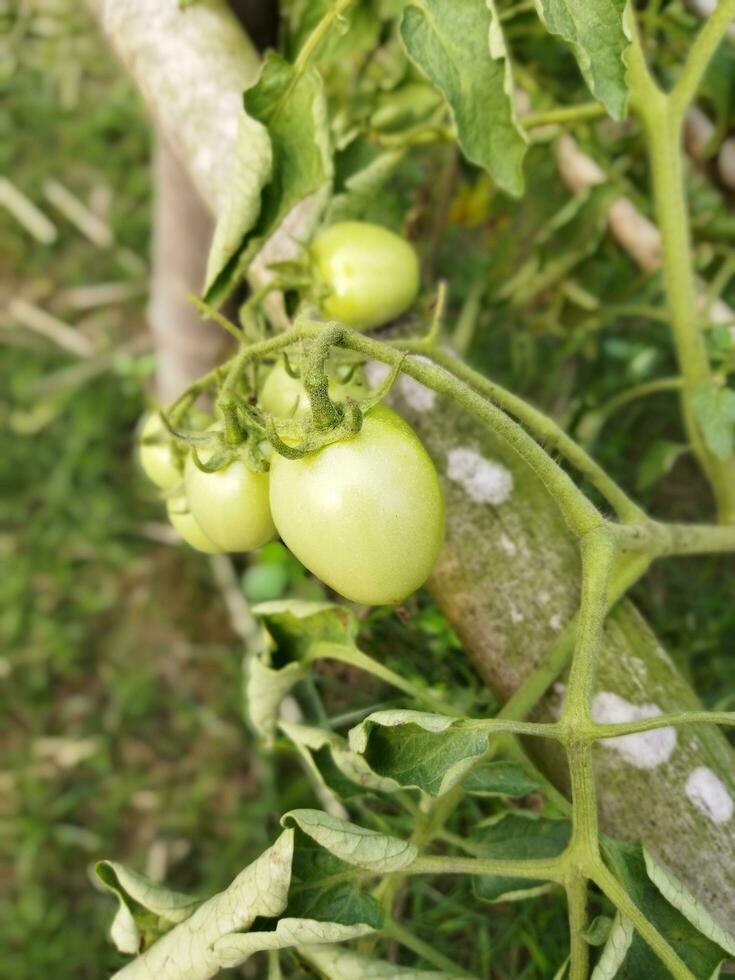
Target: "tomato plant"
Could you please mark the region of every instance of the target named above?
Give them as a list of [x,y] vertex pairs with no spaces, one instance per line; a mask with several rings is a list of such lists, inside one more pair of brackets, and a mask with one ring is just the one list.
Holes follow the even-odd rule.
[[[696,36],[682,5],[581,0],[511,4],[467,0],[379,3],[338,0],[324,4],[285,3],[280,44],[245,91],[233,158],[207,182],[200,153],[191,165],[219,211],[201,307],[238,345],[220,368],[203,374],[168,409],[193,519],[218,549],[251,550],[278,533],[294,556],[336,593],[363,605],[406,603],[396,618],[415,616],[444,540],[447,553],[430,582],[480,676],[508,699],[494,714],[464,689],[401,670],[366,652],[364,639],[380,616],[337,603],[279,599],[254,608],[264,630],[249,642],[245,699],[249,723],[267,744],[291,744],[311,781],[312,805],[287,810],[273,846],[221,893],[153,938],[136,934],[140,975],[204,976],[267,951],[269,976],[306,969],[329,978],[387,976],[429,965],[442,976],[502,974],[466,924],[480,904],[546,896],[563,898],[569,947],[524,962],[520,970],[580,980],[593,976],[712,977],[735,944],[723,925],[732,922],[733,885],[702,883],[697,871],[706,839],[709,875],[720,882],[722,847],[735,863],[735,845],[723,831],[735,815],[728,745],[713,725],[735,725],[732,711],[700,711],[624,598],[657,558],[735,552],[735,445],[732,341],[707,320],[733,315],[714,306],[734,268],[727,248],[710,264],[732,223],[691,223],[682,147],[687,110],[701,90],[726,127],[735,57],[726,45],[735,0],[723,0]],[[711,489],[717,523],[657,519],[588,449],[615,406],[669,390],[681,395],[680,442],[658,453],[657,474],[687,451]],[[664,362],[675,375],[642,379],[576,427],[587,406],[569,379],[560,397],[550,389],[566,370],[572,380],[595,352],[631,350],[612,330],[632,316],[659,338],[626,362],[630,380]],[[103,866],[101,878],[148,929],[152,911],[187,905]],[[394,689],[329,710],[335,672],[314,663],[339,661],[359,695],[358,670]],[[343,392],[334,382],[341,359],[384,375],[375,390]],[[187,405],[211,397],[223,425],[215,434],[181,425]],[[375,338],[367,334],[408,312],[420,289],[414,238],[420,239],[429,303]],[[251,289],[234,324],[215,308],[239,287],[244,273]],[[453,949],[432,944],[457,910],[465,926]],[[472,367],[478,352],[500,372],[509,361],[510,388]],[[428,931],[421,916],[443,906],[452,908]],[[523,209],[526,180],[543,186]],[[682,733],[705,722],[709,741]],[[546,413],[523,395],[545,394]],[[495,316],[506,325],[505,346],[495,332]],[[199,458],[210,436],[217,450]],[[684,819],[670,816],[687,799]],[[581,76],[570,86],[572,58]]]
[[310,251],[317,283],[323,286],[324,294],[319,306],[325,317],[336,320],[358,329],[368,329],[384,325],[408,309],[417,296],[419,288],[419,263],[413,247],[389,229],[366,222],[348,221],[333,224],[319,232],[312,243]]
[[[296,418],[305,416],[309,411],[310,405],[308,396],[300,378],[290,373],[282,360],[274,365],[267,375],[258,396],[259,403],[264,412],[283,418]],[[328,380],[328,390],[331,398],[338,401],[343,401],[347,398],[359,399],[367,394],[367,387],[361,371],[344,366],[340,376],[330,376]]]
[[270,499],[274,522],[284,543],[308,569],[345,597],[367,604],[397,603],[407,597],[426,581],[435,563],[444,537],[444,510],[442,492],[434,465],[411,427],[390,409],[378,405],[367,414],[358,436],[326,447],[302,459],[291,460],[275,455],[271,467]]

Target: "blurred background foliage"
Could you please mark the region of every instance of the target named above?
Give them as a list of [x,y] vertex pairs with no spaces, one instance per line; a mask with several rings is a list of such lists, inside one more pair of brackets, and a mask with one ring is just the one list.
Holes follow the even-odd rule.
[[[0,557],[0,962],[3,979],[99,978],[121,962],[105,938],[113,904],[93,889],[87,869],[100,856],[111,855],[179,889],[213,893],[262,850],[275,831],[274,814],[316,803],[308,777],[285,743],[273,759],[257,754],[241,714],[241,649],[209,561],[177,544],[163,523],[160,504],[137,468],[132,447],[154,371],[145,323],[150,222],[149,127],[140,103],[79,4],[68,0],[0,3],[0,203],[0,260]],[[493,189],[487,177],[460,162],[451,147],[417,149],[404,159],[368,217],[409,227],[422,252],[427,282],[444,275],[450,283],[450,326],[472,362],[546,408],[589,444],[617,479],[661,516],[686,520],[709,513],[708,494],[687,453],[674,392],[633,399],[606,414],[610,400],[635,386],[675,373],[657,277],[645,277],[604,233],[605,191],[571,202],[542,136],[526,162],[528,193],[520,207]],[[659,566],[635,596],[707,705],[731,709],[735,678],[735,573],[723,563],[691,558]],[[567,939],[563,903],[548,895],[520,905],[477,909],[458,882],[447,894],[408,893],[415,930],[452,952],[470,935],[480,975],[515,979],[551,976]],[[364,647],[403,671],[471,689],[481,711],[494,705],[458,651],[456,638],[425,594],[400,611],[377,610],[365,622]],[[706,160],[690,177],[699,271],[733,304],[734,230],[728,195]],[[505,4],[508,36],[519,61],[519,76],[555,104],[586,98],[575,70],[531,28],[531,4]],[[641,149],[633,126],[603,123],[582,128],[576,136],[607,167],[612,185],[650,211]],[[237,562],[235,584],[251,600],[320,593],[282,546],[273,543],[249,564]],[[693,23],[679,3],[658,3],[651,33],[672,56],[685,44]],[[733,54],[714,63],[704,100],[724,134],[731,120]],[[332,667],[317,682],[332,711],[354,710],[354,677]],[[711,329],[712,350],[726,365],[733,360],[729,339]],[[366,706],[388,705],[389,691],[368,685],[359,693]],[[533,811],[537,799],[493,803]],[[379,813],[362,815],[379,828]]]

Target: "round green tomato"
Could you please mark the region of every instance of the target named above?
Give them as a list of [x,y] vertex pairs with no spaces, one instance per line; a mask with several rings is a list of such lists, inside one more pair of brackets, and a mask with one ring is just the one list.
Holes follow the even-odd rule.
[[[291,376],[288,372],[283,361],[279,361],[269,373],[260,391],[258,399],[261,407],[264,411],[278,418],[300,418],[310,410],[309,398],[300,380]],[[341,383],[335,378],[329,378],[329,395],[333,400],[342,401],[348,396],[358,400],[367,394],[368,390],[361,372],[357,371],[347,383]]]
[[204,533],[190,511],[186,498],[183,494],[167,500],[167,511],[170,522],[182,539],[194,549],[209,554],[221,553],[222,549],[218,548]]
[[190,456],[185,466],[185,486],[191,512],[207,537],[222,551],[229,552],[250,551],[258,548],[276,536],[269,504],[269,478],[267,473],[251,471],[242,461],[235,460],[225,468],[212,473],[202,472]]
[[316,576],[345,597],[368,605],[400,602],[425,582],[435,563],[444,538],[444,502],[436,470],[426,450],[410,426],[394,412],[380,404],[366,415],[361,431],[355,438],[332,444],[302,459],[292,460],[274,454],[271,466],[270,496],[272,512],[278,532],[293,554]]
[[181,481],[182,475],[172,448],[171,442],[159,415],[154,412],[147,416],[140,433],[139,457],[141,466],[148,478],[158,487],[163,490],[169,490]]
[[364,222],[346,221],[334,224],[319,232],[312,243],[310,251],[317,276],[327,288],[327,294],[321,302],[321,311],[324,316],[358,329],[368,329],[385,324],[405,311],[413,302],[419,290],[419,264],[414,248],[396,234],[381,226]]

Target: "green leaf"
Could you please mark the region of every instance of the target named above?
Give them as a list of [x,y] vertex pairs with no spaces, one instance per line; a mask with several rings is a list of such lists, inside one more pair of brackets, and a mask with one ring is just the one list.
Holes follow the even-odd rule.
[[[571,826],[568,821],[537,817],[527,811],[519,811],[504,814],[490,825],[472,836],[473,843],[479,846],[478,855],[490,858],[514,860],[551,858],[560,855],[567,845],[571,834]],[[544,893],[554,887],[553,883],[493,875],[489,876],[478,876],[473,879],[473,888],[477,897],[491,903],[533,897]]]
[[463,782],[464,791],[480,796],[504,796],[518,799],[542,788],[539,782],[530,778],[522,767],[516,763],[503,761],[493,761],[476,766]]
[[418,854],[416,846],[409,842],[370,830],[337,818],[318,810],[299,809],[291,811],[283,816],[281,822],[284,827],[297,826],[323,848],[345,863],[380,873],[387,873],[401,870],[413,862]]
[[275,844],[237,876],[226,890],[204,902],[190,915],[159,939],[144,953],[115,974],[116,980],[146,980],[170,977],[179,980],[208,980],[225,965],[233,965],[228,945],[224,943],[225,954],[220,955],[216,946],[232,934],[247,930],[257,917],[276,917],[286,906],[290,882],[294,832],[285,829]]
[[707,446],[718,458],[724,460],[732,455],[735,444],[735,389],[721,388],[713,384],[702,386],[692,397],[691,402],[692,408],[701,428]]
[[615,119],[623,119],[627,113],[628,89],[624,56],[630,44],[623,22],[626,0],[535,0],[537,10],[548,31],[564,39],[571,47],[584,78],[593,95],[601,102]]
[[402,150],[388,150],[373,153],[360,169],[344,177],[344,181],[339,193],[335,194],[328,208],[325,220],[328,225],[338,221],[363,219],[374,204],[376,195],[395,171],[403,156]]
[[487,170],[500,187],[516,196],[523,192],[522,162],[526,152],[526,139],[515,115],[511,66],[493,0],[423,0],[421,5],[410,5],[405,9],[400,25],[401,36],[409,57],[445,95],[456,123],[460,146],[467,159]]
[[644,490],[651,486],[670,471],[681,456],[688,451],[689,447],[685,444],[677,443],[666,440],[657,440],[648,447],[638,467],[636,486],[638,490]]
[[[698,919],[710,930],[715,925],[679,883],[648,859],[657,881],[653,881],[650,875],[644,851],[640,844],[627,844],[607,840],[602,843],[606,860],[633,900],[649,921],[666,940],[684,962],[695,977],[712,978],[727,954],[718,942],[700,932],[691,922]],[[648,980],[668,980],[669,972],[635,931],[624,953],[608,951],[614,942],[620,948],[628,927],[616,923],[601,958],[601,964],[607,955],[618,972],[612,971],[612,966],[595,980],[604,980],[609,976],[632,978],[644,977]],[[658,886],[660,884],[673,898],[678,891],[677,902],[686,907],[688,915],[684,915],[669,900]],[[731,938],[722,933],[723,937],[731,943]]]
[[371,769],[378,775],[394,779],[403,787],[417,788],[434,797],[440,796],[463,780],[474,763],[488,748],[488,735],[471,722],[436,714],[407,710],[390,710],[373,713],[349,732],[349,743],[352,750],[364,756]]
[[394,963],[365,956],[343,947],[325,945],[301,947],[298,954],[309,964],[315,968],[328,980],[455,980],[457,975],[436,971],[428,971],[399,966]]
[[[267,180],[263,182],[265,158],[259,130],[254,127],[246,128],[244,139],[257,132],[258,145],[256,155],[258,174],[254,177],[247,172],[252,163],[250,145],[241,148],[245,155],[234,159],[231,194],[236,205],[233,215],[225,208],[221,211],[214,237],[215,249],[208,264],[205,300],[214,305],[222,301],[257,252],[298,202],[328,186],[333,176],[326,105],[321,78],[312,66],[299,71],[272,50],[266,57],[259,79],[244,95],[245,110],[249,118],[265,127],[270,141],[271,165]],[[254,199],[255,185],[261,181],[260,209],[256,208]]]
[[278,727],[308,758],[319,779],[342,799],[349,799],[355,796],[364,795],[366,790],[390,794],[399,788],[396,781],[378,776],[370,769],[364,757],[351,751],[346,740],[335,733],[316,727],[290,723],[281,720]]
[[229,184],[225,191],[207,261],[205,280],[205,294],[209,294],[215,282],[239,252],[247,232],[254,227],[261,209],[261,194],[264,187],[271,178],[273,170],[273,164],[271,144],[267,131],[261,123],[247,116],[243,110],[239,123]]
[[103,886],[118,897],[119,907],[111,927],[111,937],[117,949],[125,953],[139,953],[142,938],[146,945],[172,927],[187,918],[200,905],[200,899],[186,894],[173,891],[116,862],[100,861],[95,868],[97,877]]

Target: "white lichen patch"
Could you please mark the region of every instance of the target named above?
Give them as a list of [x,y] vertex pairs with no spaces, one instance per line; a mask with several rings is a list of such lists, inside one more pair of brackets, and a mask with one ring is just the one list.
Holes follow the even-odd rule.
[[368,384],[371,388],[379,387],[386,379],[390,371],[389,365],[383,362],[374,360],[365,362],[363,370]]
[[460,484],[474,502],[487,503],[497,506],[507,501],[513,491],[513,477],[509,470],[500,464],[485,458],[473,449],[458,447],[450,450],[447,459],[447,474],[449,479]]
[[558,631],[562,628],[562,617],[560,613],[554,613],[549,620],[549,625],[553,630]]
[[401,394],[411,409],[418,412],[427,412],[432,410],[435,404],[437,396],[435,392],[421,383],[406,375],[402,375],[400,379],[398,387]]
[[544,590],[539,592],[538,597],[539,602],[543,605],[548,604],[551,599],[551,595],[548,591]]
[[[650,731],[625,735],[601,740],[601,744],[617,753],[628,763],[639,769],[651,770],[668,761],[676,748],[677,734],[672,726]],[[605,691],[597,694],[593,699],[591,709],[593,720],[601,724],[611,724],[635,721],[659,716],[663,711],[655,704],[634,705],[615,693]]]
[[685,787],[686,794],[691,803],[714,822],[718,824],[725,823],[731,819],[735,806],[728,790],[720,778],[708,767],[700,766],[692,770],[687,779]]
[[514,624],[518,624],[524,621],[524,615],[518,610],[513,606],[511,606],[510,613],[511,622]]

